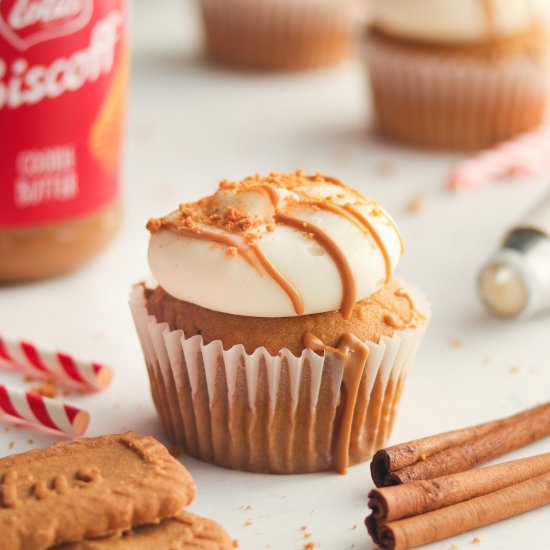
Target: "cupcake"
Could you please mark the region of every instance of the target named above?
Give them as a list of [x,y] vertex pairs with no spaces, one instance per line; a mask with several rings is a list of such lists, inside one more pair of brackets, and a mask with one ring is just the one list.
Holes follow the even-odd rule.
[[358,18],[359,0],[200,0],[207,51],[212,58],[223,63],[255,69],[292,70],[310,69],[330,65],[342,60],[349,54],[351,47],[351,31]]
[[154,402],[169,438],[192,456],[227,468],[266,473],[301,473],[331,470],[345,473],[347,466],[364,461],[387,442],[394,422],[407,371],[427,324],[429,307],[422,295],[391,276],[402,252],[402,242],[393,220],[378,204],[334,178],[321,175],[307,176],[300,171],[289,174],[273,173],[266,177],[256,176],[237,182],[222,181],[216,193],[195,203],[183,204],[165,217],[149,220],[149,265],[158,284],[140,284],[133,287],[130,303],[148,369]]
[[529,130],[543,122],[550,90],[548,17],[550,12],[550,2],[542,0],[373,0],[371,24],[367,32],[365,50],[371,85],[375,117],[379,130],[389,138],[416,145],[453,149],[479,149]]

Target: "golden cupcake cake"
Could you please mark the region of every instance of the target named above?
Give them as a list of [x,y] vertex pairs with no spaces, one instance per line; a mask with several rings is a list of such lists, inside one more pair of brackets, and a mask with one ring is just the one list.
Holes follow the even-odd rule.
[[149,264],[157,284],[134,286],[130,303],[146,360],[154,401],[168,436],[192,456],[229,468],[266,473],[300,473],[330,470],[345,472],[349,465],[365,461],[386,442],[392,430],[407,371],[427,325],[430,307],[421,295],[392,276],[404,248],[395,223],[380,205],[334,178],[318,174],[309,177],[300,172],[251,177],[239,182],[222,181],[216,193],[195,203],[183,204],[167,216],[149,220]]
[[365,53],[370,76],[375,118],[381,132],[391,138],[416,145],[455,149],[476,149],[485,147],[531,129],[543,122],[550,93],[550,41],[549,34],[550,2],[541,0],[373,0],[370,26],[366,36]]
[[206,50],[212,59],[230,65],[263,70],[303,70],[326,66],[340,61],[350,54],[352,47],[352,33],[360,18],[362,4],[360,0],[199,0],[203,22]]

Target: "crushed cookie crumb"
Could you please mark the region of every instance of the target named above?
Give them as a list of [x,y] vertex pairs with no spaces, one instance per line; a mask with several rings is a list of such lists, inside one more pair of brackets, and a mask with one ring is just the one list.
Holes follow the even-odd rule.
[[27,438],[27,442],[29,445],[33,445],[34,444],[34,440],[29,438],[28,440]]
[[479,544],[481,541],[479,537],[474,537],[472,540],[472,544]]
[[271,224],[267,224],[266,226],[266,230],[269,232],[273,232],[275,231],[275,227]]
[[247,521],[242,525],[246,527],[253,525],[253,522],[251,521]]
[[509,372],[510,375],[515,375],[521,372],[521,368],[519,365],[515,365],[510,367],[508,372]]
[[310,533],[305,532],[303,536],[306,539],[310,538],[313,535]]
[[13,441],[9,442],[8,446],[10,450],[14,448],[15,444],[15,443],[16,442]]
[[425,199],[420,194],[410,199],[410,200],[406,205],[406,211],[410,214],[418,214],[424,207],[425,203]]
[[146,224],[146,228],[150,233],[154,234],[159,232],[162,227],[162,220],[160,219],[156,219],[150,218]]
[[232,542],[232,548],[238,548],[240,547],[240,543],[239,543],[238,539],[233,539]]
[[233,207],[228,207],[223,214],[223,226],[227,231],[232,232],[244,233],[254,225],[256,224],[256,216],[250,213],[244,213]]
[[426,461],[427,459],[427,455],[425,453],[421,453],[419,457],[419,461]]
[[59,391],[56,385],[51,381],[45,381],[38,386],[30,388],[31,392],[38,394],[44,397],[53,398],[57,396]]
[[253,507],[251,505],[247,505],[245,509],[245,510],[249,511],[253,510]]
[[29,374],[26,374],[23,378],[24,381],[28,383],[34,382],[38,379],[34,376]]
[[356,530],[358,527],[357,523],[356,525],[355,523],[351,528],[352,530]]
[[307,525],[304,525],[299,528],[300,531],[304,531],[307,530]]
[[237,247],[230,246],[225,249],[225,254],[228,256],[234,257],[238,255],[238,251]]
[[316,548],[316,544],[312,542],[309,542],[303,545],[303,550],[313,550]]

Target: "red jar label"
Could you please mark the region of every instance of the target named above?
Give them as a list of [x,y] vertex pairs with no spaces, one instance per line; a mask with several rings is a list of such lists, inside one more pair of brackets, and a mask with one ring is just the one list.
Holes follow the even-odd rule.
[[34,226],[77,218],[111,204],[118,197],[118,176],[128,65],[125,30],[125,0],[0,0],[0,227]]

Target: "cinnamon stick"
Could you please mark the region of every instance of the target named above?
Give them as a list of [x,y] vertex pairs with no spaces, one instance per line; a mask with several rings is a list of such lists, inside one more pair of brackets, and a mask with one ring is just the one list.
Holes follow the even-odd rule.
[[431,512],[384,524],[376,522],[367,525],[372,537],[382,550],[404,550],[433,542],[509,518],[550,503],[550,471],[543,474],[488,494]]
[[527,480],[545,473],[550,473],[550,453],[545,453],[537,456],[516,460],[474,470],[441,477],[431,480],[424,480],[372,490],[369,494],[369,506],[372,511],[372,520],[381,523],[386,523],[425,513],[479,497]]
[[374,456],[371,463],[371,473],[376,487],[400,484],[425,479],[430,479],[470,469],[513,450],[550,435],[550,402],[527,410],[511,417],[486,423],[409,442],[380,450]]

